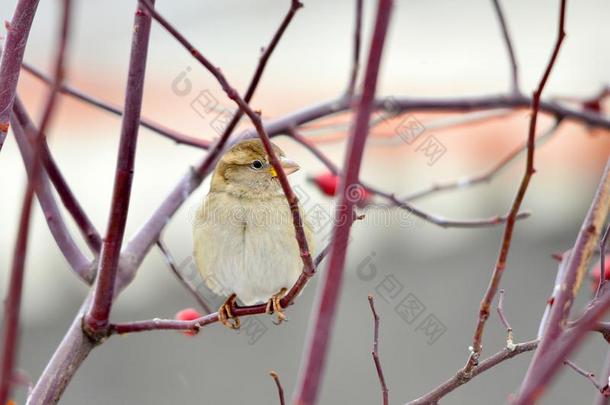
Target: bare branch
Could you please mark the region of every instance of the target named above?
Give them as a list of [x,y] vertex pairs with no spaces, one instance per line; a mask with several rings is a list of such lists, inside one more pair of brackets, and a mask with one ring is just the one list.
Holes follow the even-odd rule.
[[[203,149],[208,149],[210,146],[210,142],[199,138],[184,134],[164,126],[146,117],[140,117],[140,125],[178,143]],[[116,115],[123,116],[123,111],[120,107],[108,102],[96,98],[87,94],[83,91],[68,85],[63,85],[60,90],[61,93],[76,98],[76,99]],[[39,70],[33,66],[24,62],[21,67],[27,72],[31,74],[38,79],[46,83],[50,83],[50,79]]]
[[[506,155],[499,161],[483,173],[465,178],[461,178],[447,182],[434,184],[424,189],[410,194],[401,198],[401,200],[411,202],[417,199],[423,198],[439,192],[467,188],[482,183],[488,183],[501,171],[518,157],[522,152],[527,150],[527,141]],[[536,147],[538,147],[538,143],[542,141],[547,141],[551,136],[555,135],[560,124],[561,119],[555,121],[553,125],[536,139]]]
[[[45,139],[41,155],[42,161],[49,178],[55,187],[58,194],[64,206],[72,216],[86,242],[93,253],[97,256],[101,248],[101,238],[92,222],[86,214],[61,173],[51,154]],[[14,115],[21,123],[26,135],[29,133],[38,133],[24,106],[17,95],[13,107]],[[93,279],[89,277],[89,284]]]
[[105,333],[114,297],[116,276],[118,269],[119,259],[129,207],[134,170],[136,149],[142,102],[144,80],[151,23],[151,16],[141,9],[141,1],[137,7],[134,19],[134,27],[125,100],[125,112],[123,116],[119,148],[116,166],[112,199],[106,234],[101,251],[92,305],[84,320],[85,331],[94,338]]
[[278,374],[274,371],[270,371],[270,375],[273,379],[277,387],[280,405],[285,405],[284,391],[283,390]]
[[[45,172],[41,172],[36,183],[35,188],[39,203],[50,231],[59,249],[74,272],[89,285],[94,278],[94,270],[92,264],[82,253],[71,236],[69,231],[62,217],[61,213],[53,195],[49,180]],[[11,119],[14,136],[21,153],[27,173],[31,178],[34,174],[34,153],[32,150],[33,146],[28,139],[26,131],[30,131],[33,138],[34,146],[38,142],[36,135],[39,133],[33,128],[24,129],[20,121],[13,115]],[[17,106],[20,102],[17,96],[14,106]]]
[[459,370],[456,375],[428,393],[414,400],[407,403],[406,405],[423,405],[436,404],[442,398],[459,387],[470,381],[478,375],[522,353],[531,351],[536,349],[538,345],[538,340],[534,340],[528,342],[517,344],[513,350],[505,348],[479,363],[477,367],[473,369],[471,373],[465,373],[463,369]]
[[11,113],[19,77],[20,67],[24,54],[27,41],[34,16],[36,12],[39,0],[18,0],[11,22],[7,27],[7,34],[4,49],[0,61],[0,150],[1,150],[9,129],[9,120]]
[[513,330],[508,321],[505,315],[503,303],[504,303],[504,294],[505,292],[503,288],[498,292],[500,293],[499,302],[497,307],[497,311],[499,316],[502,323],[505,327],[507,332],[506,347],[510,350],[514,348],[515,346],[513,338]]
[[379,323],[379,317],[375,309],[374,303],[374,299],[372,295],[368,295],[368,299],[371,310],[373,316],[374,324],[374,329],[373,348],[372,355],[377,372],[382,392],[382,401],[383,405],[389,405],[389,392],[385,380],[378,352]]
[[359,184],[359,175],[365,143],[368,134],[370,117],[374,107],[373,103],[375,95],[380,64],[392,7],[392,0],[379,0],[373,34],[366,68],[362,95],[359,99],[353,125],[353,130],[350,136],[344,163],[344,171],[341,182],[341,191],[335,217],[340,220],[336,223],[332,232],[332,248],[328,266],[317,292],[318,297],[313,312],[313,316],[309,326],[310,332],[300,373],[300,381],[294,396],[296,404],[314,404],[321,386],[323,371],[341,287],[347,247],[352,221],[348,219],[353,216],[354,199],[350,195],[350,189]]
[[598,297],[600,293],[606,282],[605,264],[606,254],[605,252],[610,231],[610,223],[606,228],[600,241],[600,274],[598,286],[596,291],[595,296]]
[[213,312],[209,306],[192,286],[184,279],[182,275],[179,271],[177,267],[174,259],[169,250],[160,238],[157,242],[157,246],[163,255],[166,262],[180,283],[193,297],[198,303],[200,307],[204,310],[207,315]]
[[352,64],[350,78],[346,92],[346,97],[351,98],[354,94],[358,76],[361,45],[361,40],[363,5],[363,0],[355,0],[355,14],[354,35],[352,57]]
[[561,0],[557,39],[550,59],[533,97],[532,108],[528,137],[527,161],[525,171],[519,188],[513,202],[506,224],[500,251],[489,285],[480,305],[478,322],[474,334],[472,344],[473,350],[464,369],[466,373],[471,372],[476,365],[482,349],[482,341],[485,324],[489,316],[489,310],[498,288],[504,271],[511,244],[515,221],[532,176],[535,172],[534,165],[535,137],[537,119],[541,95],[557,57],[565,35],[564,29],[566,0]]
[[499,3],[499,0],[492,0],[493,2],[495,12],[501,27],[504,41],[511,65],[511,69],[512,79],[511,85],[513,94],[520,94],[519,86],[518,73],[518,67],[510,35],[503,11]]
[[[33,146],[32,163],[30,174],[23,200],[19,222],[19,227],[14,249],[10,278],[5,306],[2,347],[2,362],[0,368],[0,404],[6,404],[11,391],[11,384],[13,380],[14,364],[18,348],[18,334],[25,263],[27,250],[32,206],[34,194],[42,174],[41,153],[46,129],[55,109],[55,103],[59,87],[64,77],[64,62],[69,33],[71,4],[70,0],[64,0],[62,10],[57,49],[54,62],[54,84],[50,90],[45,102],[38,135]],[[10,114],[14,94],[14,88],[7,107]],[[13,77],[16,85],[17,77]],[[29,28],[27,23],[26,33]]]
[[561,289],[556,296],[549,319],[548,325],[541,340],[540,347],[531,362],[521,386],[521,392],[515,403],[521,405],[531,403],[532,398],[537,397],[544,391],[545,386],[556,372],[558,368],[571,352],[577,348],[579,343],[587,332],[594,329],[601,316],[610,306],[610,290],[604,289],[599,297],[593,300],[582,315],[569,330],[563,331],[576,293],[580,286],[600,233],[610,208],[610,158],[603,173],[596,193],[586,217],[582,225],[575,243],[569,256]]
[[566,359],[563,363],[572,369],[579,374],[583,376],[590,381],[597,390],[601,393],[604,389],[599,385],[595,379],[595,375],[592,373],[585,370],[581,368],[571,361]]

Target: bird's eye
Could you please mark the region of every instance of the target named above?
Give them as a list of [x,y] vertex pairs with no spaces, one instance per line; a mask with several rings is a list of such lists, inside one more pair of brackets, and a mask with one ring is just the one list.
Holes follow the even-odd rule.
[[259,160],[255,160],[251,163],[251,167],[254,169],[259,170],[259,169],[263,168],[263,162],[262,162]]

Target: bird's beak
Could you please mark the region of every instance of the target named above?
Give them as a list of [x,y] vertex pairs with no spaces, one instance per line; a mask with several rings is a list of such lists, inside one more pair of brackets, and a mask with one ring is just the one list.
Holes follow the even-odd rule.
[[[284,157],[280,157],[280,163],[286,175],[289,175],[295,172],[300,169],[300,166],[294,161],[290,159]],[[273,167],[271,165],[270,170],[270,171],[273,177],[277,177],[277,173]]]

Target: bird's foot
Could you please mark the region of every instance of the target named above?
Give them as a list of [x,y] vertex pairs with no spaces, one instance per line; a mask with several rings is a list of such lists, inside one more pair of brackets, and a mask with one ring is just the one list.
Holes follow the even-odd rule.
[[236,305],[236,294],[233,294],[227,298],[227,299],[221,306],[218,311],[218,318],[221,323],[225,326],[230,329],[240,329],[240,319],[232,313]]
[[271,297],[267,303],[266,309],[266,313],[271,314],[275,313],[277,316],[277,322],[274,322],[277,326],[287,319],[283,309],[281,305],[280,301],[288,290],[286,288],[282,288],[279,292]]

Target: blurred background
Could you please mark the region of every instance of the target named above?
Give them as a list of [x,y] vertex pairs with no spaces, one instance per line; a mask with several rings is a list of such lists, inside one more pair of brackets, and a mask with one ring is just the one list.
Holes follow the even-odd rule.
[[[339,311],[319,403],[380,404],[380,389],[371,357],[372,321],[366,294],[375,294],[381,319],[380,354],[393,405],[403,403],[425,393],[451,376],[465,363],[480,301],[496,258],[503,227],[470,230],[444,229],[428,223],[402,220],[405,214],[374,203],[363,211],[368,217],[354,225]],[[256,317],[255,332],[236,333],[214,324],[193,339],[174,332],[153,332],[113,338],[91,353],[69,386],[62,404],[277,403],[277,393],[268,371],[277,370],[289,399],[295,385],[311,307],[319,277],[315,277],[288,314],[290,321],[276,328],[269,317]],[[567,121],[536,153],[536,172],[522,207],[534,214],[517,225],[503,285],[506,290],[505,310],[518,342],[533,339],[558,266],[550,254],[570,248],[588,208],[610,149],[610,134]],[[410,2],[397,0],[379,79],[379,96],[458,97],[509,91],[510,67],[491,1],[448,2],[444,1]],[[411,113],[447,150],[432,166],[415,144],[406,144],[393,130],[396,122],[374,128],[367,145],[361,179],[402,196],[435,183],[483,172],[527,138],[528,111],[517,110],[472,123],[437,129],[438,123],[457,118],[460,114]],[[354,1],[306,0],[272,57],[252,104],[270,119],[339,95],[347,85],[352,49]],[[266,45],[288,8],[289,0],[211,1],[184,0],[178,3],[158,0],[157,8],[221,69],[236,88],[244,90],[255,67],[262,46]],[[19,368],[36,380],[59,342],[88,290],[70,271],[36,205],[30,241],[23,308]],[[51,150],[74,191],[102,234],[106,226],[121,119],[63,96],[49,133]],[[67,82],[98,98],[122,105],[135,3],[114,0],[102,2],[76,1],[67,68]],[[215,82],[168,34],[153,23],[142,115],[175,129],[205,139],[214,139],[213,115],[200,115],[190,104],[203,90],[219,101],[218,109],[233,107]],[[567,38],[543,96],[591,98],[607,83],[610,69],[610,3],[598,0],[568,2]],[[199,149],[178,145],[141,127],[126,238],[136,232],[187,169],[204,155]],[[528,94],[535,88],[555,42],[559,1],[503,1],[520,68],[522,90]],[[158,250],[151,250],[132,284],[120,297],[111,314],[114,321],[172,317],[179,309],[197,305],[171,274]],[[524,170],[523,156],[487,184],[436,195],[417,202],[421,208],[444,217],[470,219],[507,213]],[[0,270],[0,292],[4,297],[26,176],[15,141],[10,134],[0,156]],[[501,404],[518,387],[532,355],[523,354],[461,387],[442,401],[448,404]],[[60,8],[55,0],[40,3],[24,59],[45,72],[50,72]],[[307,179],[326,170],[302,147],[281,136],[275,140],[303,169],[290,178],[306,197],[305,208],[321,207],[332,214],[332,201]],[[207,190],[207,182],[192,195],[165,229],[163,238],[184,271],[190,273],[191,217]],[[595,392],[589,381],[566,368],[541,403],[580,403],[592,400]],[[334,127],[313,125],[302,131],[337,163],[342,163],[347,124]],[[23,71],[17,91],[37,121],[47,87]],[[587,370],[598,372],[606,355],[606,342],[594,335],[572,360]],[[506,334],[493,311],[484,340],[484,358],[503,348]],[[396,308],[415,297],[424,309],[418,318],[407,323]],[[364,40],[366,57],[375,2],[365,0]],[[420,326],[425,319],[436,319],[444,331],[431,339]],[[0,19],[10,20],[16,0],[0,0]],[[193,85],[188,95],[176,90],[176,81],[186,77]],[[588,283],[582,288],[576,310],[591,297]],[[539,132],[551,125],[549,117],[540,118]],[[331,227],[317,233],[321,244]],[[20,388],[16,398],[21,404],[26,393]],[[208,293],[207,299],[216,305],[219,300]],[[348,124],[349,115],[335,121]]]

